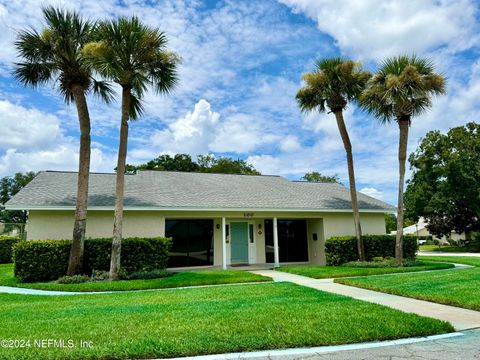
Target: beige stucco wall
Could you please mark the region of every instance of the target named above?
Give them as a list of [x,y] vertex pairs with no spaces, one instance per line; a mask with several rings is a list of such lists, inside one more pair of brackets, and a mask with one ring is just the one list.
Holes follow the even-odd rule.
[[[73,231],[74,211],[30,211],[27,226],[27,239],[45,240],[46,239],[58,240],[63,239],[70,239]],[[150,237],[163,236],[165,231],[165,218],[157,213],[141,211],[127,211],[124,213],[123,234],[124,237]],[[86,238],[92,238],[111,237],[113,229],[113,211],[89,211],[88,216],[87,223]]]
[[[165,219],[186,219],[201,218],[214,220],[214,265],[222,265],[222,241],[221,228],[222,216],[226,217],[227,221],[248,221],[254,223],[254,239],[256,246],[256,263],[265,263],[265,254],[264,219],[276,217],[280,219],[307,219],[307,228],[309,255],[309,261],[316,264],[325,264],[324,241],[333,236],[354,235],[353,217],[351,213],[274,212],[262,212],[254,213],[232,212],[224,213],[220,212],[164,211],[135,211],[127,210],[124,214],[124,237],[146,237],[165,236]],[[72,235],[74,211],[41,211],[30,211],[27,226],[27,239],[69,239]],[[86,238],[110,237],[112,233],[113,221],[113,211],[102,211],[90,210],[88,213]],[[362,230],[364,234],[385,234],[385,222],[383,213],[361,213]],[[313,242],[313,233],[317,233],[318,240]]]
[[[326,265],[326,260],[324,248],[325,244],[324,229],[323,223],[323,219],[308,219],[307,222],[308,251],[309,257],[309,262],[313,264],[322,265]],[[313,240],[315,233],[317,236],[317,240]]]
[[[344,213],[332,213],[323,215],[324,231],[325,239],[328,239],[333,236],[342,236],[355,235],[354,223],[352,214]],[[361,221],[362,232],[364,235],[371,234],[386,234],[386,230],[384,214],[376,213],[361,213],[360,217]]]

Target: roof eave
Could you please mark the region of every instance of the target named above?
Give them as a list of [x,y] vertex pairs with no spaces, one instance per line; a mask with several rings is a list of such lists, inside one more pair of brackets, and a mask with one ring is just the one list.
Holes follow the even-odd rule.
[[[229,212],[314,212],[323,213],[327,212],[338,213],[349,213],[353,211],[350,209],[340,209],[324,208],[320,209],[302,208],[208,208],[186,207],[136,207],[125,206],[124,211],[205,211],[216,212],[220,211]],[[6,210],[21,210],[36,211],[43,210],[50,211],[75,210],[75,206],[16,206],[14,205],[10,206],[6,205]],[[358,209],[364,213],[395,213],[397,209],[382,209],[379,208],[375,209]],[[109,206],[89,206],[87,210],[106,211],[113,211],[115,207]]]

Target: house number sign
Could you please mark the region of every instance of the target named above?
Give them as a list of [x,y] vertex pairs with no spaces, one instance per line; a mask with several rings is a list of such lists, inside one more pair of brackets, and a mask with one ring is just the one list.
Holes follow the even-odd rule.
[[245,218],[252,218],[254,215],[254,213],[249,213],[245,212],[244,215]]

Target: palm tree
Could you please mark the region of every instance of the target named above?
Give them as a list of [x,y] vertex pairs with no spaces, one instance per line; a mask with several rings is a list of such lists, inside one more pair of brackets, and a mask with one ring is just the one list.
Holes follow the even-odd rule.
[[309,112],[316,110],[323,112],[329,111],[334,113],[339,131],[343,142],[346,153],[352,206],[359,259],[364,262],[366,260],[362,237],[355,179],[352,148],[348,132],[343,117],[343,111],[346,107],[349,101],[356,101],[360,95],[364,87],[371,75],[369,72],[362,70],[359,64],[339,57],[335,58],[323,59],[316,63],[316,71],[304,74],[303,77],[305,84],[296,94],[296,98],[302,112]]
[[90,166],[90,118],[86,98],[86,94],[91,91],[100,96],[108,103],[111,99],[111,91],[107,83],[95,80],[92,76],[91,68],[85,62],[81,54],[81,47],[91,40],[93,24],[84,20],[75,12],[64,11],[51,7],[45,7],[43,11],[46,26],[40,34],[34,30],[27,30],[21,31],[15,44],[22,62],[17,63],[14,75],[24,85],[35,87],[49,83],[53,84],[63,97],[66,103],[74,102],[76,106],[80,128],[80,143],[76,206],[71,249],[67,273],[69,275],[77,274],[82,272],[83,253],[86,226],[89,172]]
[[398,152],[399,172],[397,232],[396,239],[395,255],[397,263],[401,266],[403,258],[403,236],[404,216],[403,193],[409,126],[410,128],[412,118],[421,114],[431,107],[431,95],[445,94],[445,79],[442,75],[435,73],[435,69],[431,61],[413,56],[405,56],[391,57],[384,61],[380,69],[369,81],[366,88],[361,97],[360,103],[363,108],[380,120],[381,124],[396,121],[399,127],[399,148]]
[[124,182],[128,135],[128,121],[137,119],[142,113],[142,98],[148,87],[152,86],[157,93],[166,94],[172,90],[177,82],[177,75],[176,70],[179,59],[175,54],[167,51],[166,46],[167,40],[165,34],[157,29],[148,27],[142,24],[137,17],[127,18],[122,17],[116,20],[102,23],[96,32],[98,41],[86,45],[83,52],[97,71],[104,76],[120,85],[122,90],[121,119],[119,148],[117,166],[115,207],[110,274],[110,279],[118,279],[120,266],[123,214]]

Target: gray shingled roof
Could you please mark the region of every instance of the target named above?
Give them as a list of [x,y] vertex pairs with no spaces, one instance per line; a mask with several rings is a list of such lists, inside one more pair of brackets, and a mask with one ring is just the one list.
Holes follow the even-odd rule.
[[[134,175],[125,175],[125,193],[124,208],[129,209],[224,209],[259,210],[263,209],[282,210],[351,210],[349,190],[340,184],[324,183],[293,182],[278,176],[260,176],[150,171],[140,171]],[[40,173],[24,188],[5,204],[7,209],[74,208],[76,195],[77,173],[45,171]],[[89,208],[113,208],[114,202],[115,174],[91,173],[89,188]],[[359,203],[362,210],[391,212],[394,208],[390,205],[359,192]]]

